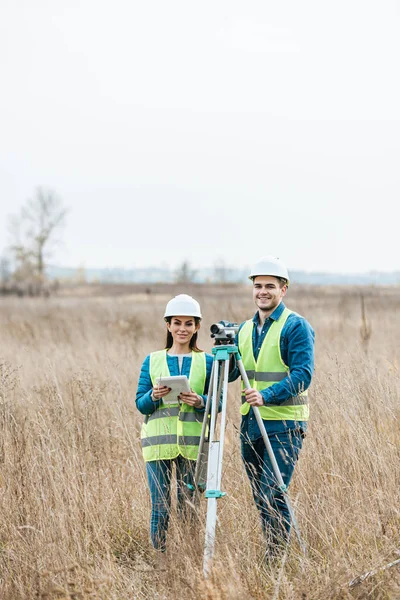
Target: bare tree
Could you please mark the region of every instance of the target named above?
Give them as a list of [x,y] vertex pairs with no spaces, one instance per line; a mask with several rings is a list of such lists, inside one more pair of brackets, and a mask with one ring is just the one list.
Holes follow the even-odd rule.
[[9,257],[5,254],[3,254],[0,258],[0,284],[3,286],[8,283],[11,277],[11,262]]
[[41,187],[37,187],[35,198],[28,200],[21,210],[19,215],[13,215],[10,219],[10,231],[12,238],[11,248],[16,264],[16,275],[21,278],[34,277],[43,283],[46,262],[51,252],[51,248],[57,240],[57,234],[64,224],[67,211],[60,197],[52,190]]
[[188,283],[193,282],[196,274],[196,271],[192,269],[189,262],[186,259],[177,269],[175,273],[175,281],[178,283]]
[[12,255],[13,269],[13,277],[14,281],[25,281],[34,277],[34,268],[32,252],[25,244],[25,236],[22,232],[23,226],[22,219],[22,215],[11,215],[9,221],[9,231],[11,236],[12,242],[10,246],[10,251]]

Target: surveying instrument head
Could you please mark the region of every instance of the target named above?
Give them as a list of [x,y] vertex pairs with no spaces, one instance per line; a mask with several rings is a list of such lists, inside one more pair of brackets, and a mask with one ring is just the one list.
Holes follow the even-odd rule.
[[210,328],[211,334],[211,338],[214,338],[216,347],[218,345],[233,345],[235,341],[235,337],[239,329],[239,325],[225,320],[218,321],[220,322],[212,324]]

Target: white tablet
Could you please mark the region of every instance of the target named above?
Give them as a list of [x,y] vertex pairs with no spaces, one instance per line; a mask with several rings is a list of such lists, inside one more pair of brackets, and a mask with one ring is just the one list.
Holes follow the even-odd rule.
[[186,375],[180,375],[178,376],[160,377],[156,379],[157,385],[170,387],[171,391],[165,396],[162,399],[165,404],[177,404],[179,401],[178,397],[181,392],[190,392],[191,390],[188,379]]

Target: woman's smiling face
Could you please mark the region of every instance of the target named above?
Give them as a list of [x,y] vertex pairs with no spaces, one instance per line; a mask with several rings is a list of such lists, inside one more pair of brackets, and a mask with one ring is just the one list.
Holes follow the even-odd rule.
[[189,343],[191,339],[198,329],[198,325],[196,325],[194,317],[182,316],[175,316],[171,318],[170,324],[167,321],[167,326],[168,330],[171,334],[174,342],[181,344]]

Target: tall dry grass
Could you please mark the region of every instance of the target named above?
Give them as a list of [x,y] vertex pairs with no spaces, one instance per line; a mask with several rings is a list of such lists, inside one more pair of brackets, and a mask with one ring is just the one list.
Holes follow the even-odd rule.
[[[308,546],[308,557],[302,558],[294,540],[284,570],[269,570],[262,566],[263,543],[257,515],[240,458],[238,427],[240,421],[238,383],[230,384],[223,482],[227,496],[218,503],[219,524],[213,576],[205,582],[202,571],[205,499],[198,508],[198,532],[189,531],[173,517],[168,538],[170,568],[165,572],[152,569],[155,560],[148,536],[150,504],[140,446],[139,435],[142,418],[135,407],[135,393],[140,366],[147,353],[163,346],[164,330],[161,314],[172,291],[110,296],[15,300],[0,300],[0,508],[0,598],[7,599],[205,599],[279,598],[288,599],[400,598],[400,566],[385,570],[350,589],[348,582],[359,574],[399,558],[400,546],[400,400],[399,387],[400,289],[363,290],[364,318],[371,332],[367,342],[362,334],[361,290],[338,289],[292,288],[286,305],[307,317],[316,331],[316,368],[311,395],[312,420],[291,488],[301,529]],[[193,292],[201,302],[204,316],[200,340],[204,349],[211,350],[208,325],[222,318],[240,321],[254,313],[250,290],[230,287],[214,290],[200,287]]]

